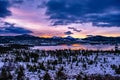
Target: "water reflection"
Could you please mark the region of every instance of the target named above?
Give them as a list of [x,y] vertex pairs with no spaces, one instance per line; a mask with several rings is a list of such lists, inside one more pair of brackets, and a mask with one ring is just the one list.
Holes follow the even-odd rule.
[[107,44],[105,45],[101,44],[97,45],[83,44],[79,44],[65,45],[64,43],[64,45],[50,46],[35,46],[31,48],[33,49],[46,50],[50,50],[63,49],[70,49],[74,50],[79,49],[94,50],[109,50],[114,49],[114,47],[116,46]]

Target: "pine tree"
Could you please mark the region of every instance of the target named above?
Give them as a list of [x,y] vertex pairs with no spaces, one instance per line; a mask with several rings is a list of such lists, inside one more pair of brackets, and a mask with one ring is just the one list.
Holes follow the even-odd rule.
[[25,79],[24,70],[24,69],[21,65],[18,71],[18,73],[17,80],[24,80]]
[[0,79],[1,80],[6,80],[8,77],[7,72],[5,68],[2,68]]
[[51,77],[47,71],[43,77],[43,80],[52,80]]
[[66,80],[67,78],[67,77],[64,72],[61,71],[63,70],[59,70],[56,74],[56,80]]
[[76,78],[76,80],[83,80],[81,76],[79,74]]

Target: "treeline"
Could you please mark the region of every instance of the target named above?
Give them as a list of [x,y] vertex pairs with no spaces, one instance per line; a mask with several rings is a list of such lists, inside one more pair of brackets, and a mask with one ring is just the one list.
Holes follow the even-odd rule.
[[16,44],[5,44],[7,45],[2,46],[4,45],[0,46],[0,53],[5,53],[9,51],[12,51],[14,49],[29,49],[29,45]]

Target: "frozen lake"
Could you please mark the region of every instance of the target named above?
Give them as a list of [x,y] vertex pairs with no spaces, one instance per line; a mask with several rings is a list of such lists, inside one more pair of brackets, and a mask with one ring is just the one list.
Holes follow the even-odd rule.
[[107,44],[103,45],[103,44],[96,45],[84,44],[73,44],[71,45],[64,45],[50,46],[35,46],[31,48],[33,49],[46,50],[50,50],[63,49],[70,49],[74,50],[79,49],[94,50],[109,50],[113,49],[114,51],[115,45],[111,45]]

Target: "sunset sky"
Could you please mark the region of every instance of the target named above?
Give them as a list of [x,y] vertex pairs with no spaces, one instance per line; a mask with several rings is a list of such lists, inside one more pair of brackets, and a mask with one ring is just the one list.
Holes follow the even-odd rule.
[[69,35],[78,38],[83,38],[87,36],[88,35],[97,35],[110,36],[117,37],[115,36],[120,36],[120,0],[0,0],[0,35],[12,35],[29,34],[41,37],[46,37],[59,36],[64,37]]

